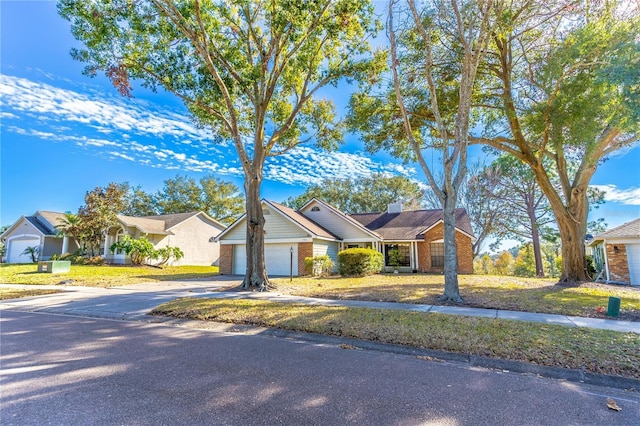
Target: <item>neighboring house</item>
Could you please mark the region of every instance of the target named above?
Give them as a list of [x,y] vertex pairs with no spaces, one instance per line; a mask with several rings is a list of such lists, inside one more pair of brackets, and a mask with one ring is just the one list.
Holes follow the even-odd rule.
[[[268,275],[304,275],[304,258],[327,254],[337,265],[337,253],[343,249],[357,247],[372,248],[383,253],[387,271],[392,269],[388,264],[388,252],[397,248],[404,256],[399,270],[403,272],[443,272],[444,256],[442,210],[424,210],[403,212],[400,204],[392,204],[386,213],[355,214],[348,215],[317,199],[313,199],[297,211],[274,202],[263,199],[262,204],[265,220],[265,262]],[[220,273],[242,275],[246,272],[246,217],[242,216],[217,237],[220,244]],[[456,240],[458,252],[458,268],[460,273],[473,273],[472,233],[470,221],[464,209],[456,209]]]
[[19,219],[3,233],[0,236],[0,238],[5,244],[6,251],[4,260],[8,263],[29,263],[32,261],[30,255],[23,254],[28,247],[38,247],[39,254],[38,259],[43,260],[48,260],[54,255],[59,255],[67,253],[72,253],[78,249],[78,245],[73,238],[63,237],[58,233],[56,226],[61,225],[65,213],[48,211],[37,211],[34,215],[28,216],[23,216]]
[[636,286],[640,286],[640,218],[614,228],[594,237],[589,244],[593,250],[594,262],[597,270],[605,273],[599,277],[607,282],[624,283]]
[[168,246],[181,248],[185,256],[178,261],[171,262],[172,265],[218,265],[220,252],[219,244],[214,240],[226,226],[202,212],[183,213],[140,217],[117,215],[118,224],[109,228],[106,233],[103,249],[103,256],[107,262],[119,264],[130,264],[130,259],[123,253],[118,252],[112,253],[110,249],[111,245],[120,240],[123,236],[127,235],[135,239],[145,237],[157,249]]

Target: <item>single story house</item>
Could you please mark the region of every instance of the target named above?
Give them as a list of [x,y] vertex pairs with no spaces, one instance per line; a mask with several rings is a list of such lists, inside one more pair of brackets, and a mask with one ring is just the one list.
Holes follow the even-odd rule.
[[63,224],[64,213],[49,211],[36,211],[33,215],[21,217],[3,233],[0,235],[0,239],[5,245],[5,262],[10,263],[31,263],[31,255],[23,254],[28,247],[38,247],[38,260],[49,260],[51,256],[74,252],[78,249],[78,245],[74,239],[61,236],[56,227]]
[[[320,200],[312,199],[297,211],[272,201],[263,200],[262,204],[265,221],[265,262],[268,275],[304,275],[304,258],[326,254],[337,264],[337,252],[349,248],[372,248],[384,254],[386,270],[391,270],[388,253],[392,250],[399,250],[402,255],[401,265],[398,269],[402,272],[443,272],[444,254],[442,210],[402,211],[401,204],[391,204],[387,212],[349,215]],[[220,243],[220,274],[244,275],[246,271],[246,215],[240,218],[220,234],[217,239]],[[458,268],[460,273],[473,273],[473,257],[472,242],[474,238],[469,218],[464,209],[456,209],[456,241],[458,252]]]
[[640,286],[640,218],[614,228],[594,237],[588,244],[592,248],[596,269],[604,273],[602,278],[607,282],[624,283],[636,286]]
[[168,246],[181,248],[185,256],[180,260],[171,262],[172,265],[218,265],[220,253],[219,245],[215,238],[227,227],[201,211],[194,212],[137,217],[117,215],[117,224],[106,230],[103,251],[103,258],[108,262],[118,264],[127,264],[131,261],[125,254],[118,251],[112,253],[110,249],[111,245],[120,240],[126,235],[136,239],[144,236],[157,249]]

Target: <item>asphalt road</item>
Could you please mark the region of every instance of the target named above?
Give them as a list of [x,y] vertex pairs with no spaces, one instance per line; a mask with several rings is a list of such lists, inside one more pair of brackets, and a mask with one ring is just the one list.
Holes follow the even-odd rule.
[[[351,349],[334,345],[311,343],[234,331],[233,326],[215,326],[208,330],[142,322],[87,318],[38,312],[17,312],[6,309],[1,311],[0,334],[1,425],[343,425],[635,425],[640,424],[640,393],[585,385],[518,374],[471,368],[460,364],[434,362],[403,355]],[[623,411],[616,411],[607,408],[607,398],[612,398]]]

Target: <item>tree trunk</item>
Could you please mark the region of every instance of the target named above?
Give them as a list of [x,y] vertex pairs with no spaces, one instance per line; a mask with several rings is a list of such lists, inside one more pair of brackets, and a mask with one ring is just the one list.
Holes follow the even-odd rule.
[[444,302],[462,302],[463,300],[459,292],[457,268],[457,252],[456,241],[455,218],[455,199],[447,195],[444,201],[443,217],[444,231],[444,273],[445,283],[444,294],[439,297],[437,301]]
[[566,213],[562,215],[556,215],[560,236],[562,243],[562,272],[559,282],[577,282],[590,280],[586,270],[585,258],[584,229],[584,224],[574,220],[572,216]]
[[247,234],[246,243],[246,272],[242,288],[261,291],[266,291],[273,287],[269,281],[265,265],[264,252],[264,227],[265,221],[261,204],[260,191],[262,179],[262,172],[261,168],[256,170],[254,166],[251,174],[245,178],[244,186],[246,197],[246,230]]
[[536,277],[544,277],[544,271],[541,250],[539,231],[537,223],[537,219],[535,213],[535,209],[532,205],[527,207],[531,227],[532,235],[532,241],[535,261]]

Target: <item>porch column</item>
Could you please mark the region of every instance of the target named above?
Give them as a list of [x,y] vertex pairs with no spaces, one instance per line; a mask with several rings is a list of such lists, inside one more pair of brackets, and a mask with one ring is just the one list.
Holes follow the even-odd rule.
[[414,269],[417,270],[419,270],[419,262],[418,251],[418,247],[417,242],[414,242],[414,251],[415,265]]
[[63,238],[61,254],[64,254],[68,252],[68,248],[69,240],[68,236],[64,235]]
[[412,270],[415,269],[415,264],[414,247],[415,243],[414,242],[410,242],[410,267]]
[[103,253],[103,257],[107,257],[108,253],[109,245],[110,247],[109,240],[109,234],[105,234],[104,243]]

